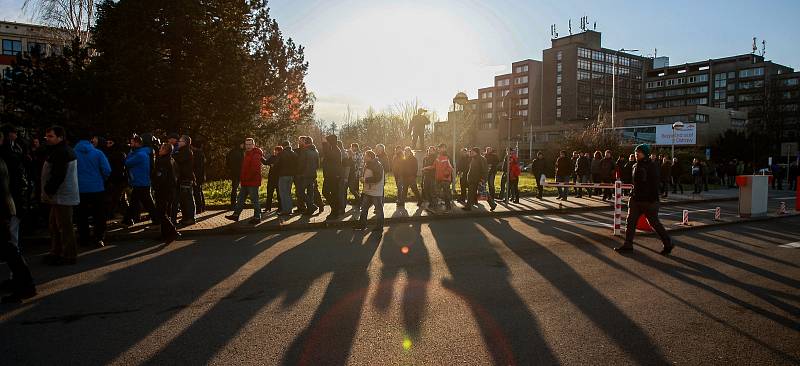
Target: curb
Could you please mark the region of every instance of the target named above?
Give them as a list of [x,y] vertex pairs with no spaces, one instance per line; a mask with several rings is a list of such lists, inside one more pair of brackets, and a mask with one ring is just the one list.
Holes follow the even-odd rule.
[[[455,215],[439,214],[424,216],[385,217],[385,225],[396,223],[407,223],[478,218],[500,218],[536,214],[544,215],[563,214],[572,214],[602,211],[612,209],[613,205],[603,206],[581,207],[554,209],[527,209],[501,212],[479,211]],[[296,223],[284,225],[271,224],[260,226],[245,226],[238,224],[232,224],[217,228],[181,231],[183,238],[188,238],[212,235],[216,236],[221,235],[246,234],[265,232],[289,232],[336,228],[350,228],[354,226],[355,220],[342,221],[305,223]],[[135,233],[107,233],[108,241],[119,241],[144,238],[144,239],[157,238],[160,234],[158,230],[145,229],[144,231]],[[727,197],[702,200],[680,201],[662,202],[662,207],[690,204],[736,201],[738,197]],[[671,230],[692,229],[688,228],[679,228]]]

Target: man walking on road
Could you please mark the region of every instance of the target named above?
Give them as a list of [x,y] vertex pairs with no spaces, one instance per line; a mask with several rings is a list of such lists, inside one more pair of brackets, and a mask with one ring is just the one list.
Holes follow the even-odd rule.
[[662,240],[663,247],[660,253],[664,255],[669,255],[674,246],[671,239],[658,218],[659,204],[659,180],[660,167],[649,158],[650,146],[646,144],[641,144],[636,147],[635,151],[637,163],[633,167],[633,180],[634,188],[630,197],[625,241],[623,245],[615,248],[616,252],[628,252],[633,250],[633,241],[636,229],[636,225],[641,215],[645,215],[650,224]]

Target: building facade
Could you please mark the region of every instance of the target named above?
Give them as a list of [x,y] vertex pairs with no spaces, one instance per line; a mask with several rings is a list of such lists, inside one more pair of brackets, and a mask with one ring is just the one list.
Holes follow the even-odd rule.
[[24,53],[38,52],[43,55],[61,54],[64,44],[64,40],[68,38],[64,33],[54,28],[36,25],[11,22],[0,21],[0,36],[2,51],[0,54],[0,73],[5,76],[11,66],[16,59],[17,55]]

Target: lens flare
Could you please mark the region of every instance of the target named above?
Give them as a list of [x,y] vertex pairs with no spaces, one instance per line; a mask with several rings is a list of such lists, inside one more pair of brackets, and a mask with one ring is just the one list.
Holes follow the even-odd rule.
[[407,351],[409,351],[412,347],[412,342],[410,339],[406,338],[405,338],[402,345],[404,350]]
[[404,254],[408,254],[409,250],[409,247],[407,246],[403,246],[401,249],[401,253]]

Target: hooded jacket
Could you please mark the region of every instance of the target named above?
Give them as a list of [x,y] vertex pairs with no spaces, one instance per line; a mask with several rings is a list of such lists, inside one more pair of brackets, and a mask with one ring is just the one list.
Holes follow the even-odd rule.
[[146,145],[132,150],[127,156],[125,162],[128,172],[129,183],[131,187],[137,188],[150,187],[150,177],[152,149]]
[[264,152],[259,148],[255,147],[253,149],[245,152],[240,175],[240,183],[242,187],[257,187],[261,185],[261,160]]
[[632,201],[643,202],[657,202],[659,199],[659,189],[660,177],[659,179],[660,168],[648,157],[646,157],[635,164],[633,168],[633,181],[634,187],[630,198]]
[[80,140],[74,149],[77,160],[77,168],[79,191],[81,193],[90,193],[103,192],[105,181],[111,174],[111,167],[106,157],[101,151],[97,149],[87,140]]

